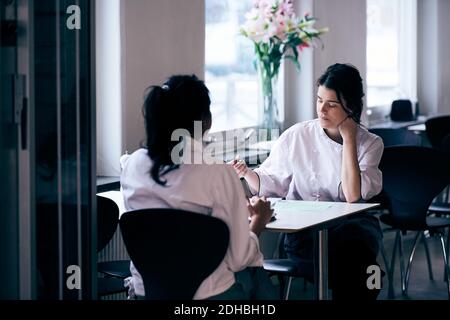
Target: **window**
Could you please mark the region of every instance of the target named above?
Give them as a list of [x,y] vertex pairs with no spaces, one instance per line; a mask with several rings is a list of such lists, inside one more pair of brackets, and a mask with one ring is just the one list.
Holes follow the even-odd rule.
[[252,1],[230,0],[206,0],[205,82],[209,89],[212,102],[211,109],[213,120],[212,132],[255,126],[258,124],[258,90],[257,75],[253,65],[253,45],[249,40],[239,34],[240,25],[244,24],[245,14],[252,6]]
[[417,101],[417,0],[367,0],[367,107],[390,106],[393,100],[402,98]]

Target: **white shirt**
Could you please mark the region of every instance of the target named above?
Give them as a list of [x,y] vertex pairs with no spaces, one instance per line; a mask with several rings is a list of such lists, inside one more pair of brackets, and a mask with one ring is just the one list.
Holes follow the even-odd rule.
[[[267,160],[255,171],[260,176],[260,195],[270,197],[285,197],[292,200],[325,201],[347,201],[342,191],[341,180],[342,156],[343,146],[328,137],[317,119],[297,124],[285,131],[280,137],[274,146]],[[358,161],[361,173],[361,195],[363,200],[367,200],[378,194],[382,188],[382,174],[378,167],[384,147],[381,138],[369,132],[364,128],[358,125],[356,140]]]
[[[222,293],[231,287],[235,281],[234,273],[242,270],[249,266],[262,266],[263,258],[259,248],[259,241],[256,235],[249,230],[249,213],[242,185],[232,167],[224,164],[207,165],[203,164],[182,164],[179,168],[165,175],[161,178],[168,181],[166,187],[157,184],[150,176],[150,170],[152,163],[145,149],[140,149],[131,155],[121,159],[123,166],[121,178],[121,184],[126,210],[131,210],[147,208],[176,208],[205,214],[209,214],[222,220],[228,225],[230,233],[230,242],[226,256],[216,271],[203,281],[193,299],[204,299]],[[142,279],[135,267],[131,264],[132,281],[136,295],[145,296]],[[183,272],[182,265],[179,272]]]

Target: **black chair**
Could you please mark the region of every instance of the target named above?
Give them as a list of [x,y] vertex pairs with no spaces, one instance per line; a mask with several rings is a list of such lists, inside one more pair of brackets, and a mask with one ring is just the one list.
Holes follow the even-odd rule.
[[402,99],[398,100],[395,100],[392,102],[391,109],[390,117],[392,121],[397,121],[402,122],[411,121],[415,120],[415,116],[413,112],[412,102],[409,100]]
[[[101,196],[97,196],[97,242],[98,252],[104,249],[113,237],[117,229],[119,221],[119,209],[116,203],[111,199]],[[117,260],[113,261],[98,262],[97,266],[97,271],[109,277],[124,279],[131,276],[130,269],[130,260]]]
[[[425,245],[424,231],[429,231],[433,234],[438,235],[441,243],[446,273],[445,280],[447,284],[449,299],[450,297],[450,285],[448,279],[448,269],[449,271],[447,252],[443,237],[444,229],[450,227],[450,219],[427,216],[428,209],[432,201],[450,181],[450,155],[430,148],[406,146],[385,148],[380,164],[380,168],[383,173],[383,189],[389,201],[389,214],[380,215],[380,220],[393,228],[397,232],[389,271],[392,276],[395,264],[395,257],[398,245],[400,260],[400,266],[402,285],[402,294],[407,294],[411,265],[418,242],[422,239]],[[404,270],[402,236],[408,231],[416,231],[417,233],[405,273]],[[427,247],[425,247],[428,261],[429,257]]]
[[383,141],[385,147],[401,145],[421,146],[422,142],[422,138],[410,130],[403,128],[399,129],[385,128],[376,128],[372,129],[369,129],[370,132],[380,137]]
[[[97,264],[97,271],[104,274],[108,277],[102,278],[98,278],[98,294],[100,297],[118,293],[127,292],[123,279],[131,275],[129,269],[130,265],[130,261],[120,260],[122,261],[115,261],[101,262]],[[97,252],[102,251],[107,245],[115,233],[117,229],[119,218],[119,210],[115,202],[108,198],[97,196]]]
[[[291,259],[287,258],[285,252],[284,247],[285,233],[280,233],[278,241],[278,258],[274,259],[265,259],[263,263],[264,269],[268,272],[269,276],[277,276],[280,287],[280,299],[288,300],[290,292],[292,281],[295,278],[302,278],[305,280],[304,284],[306,287],[306,279],[308,276],[303,268],[299,268],[297,264]],[[310,268],[304,268],[306,269],[313,270],[312,261],[305,261],[302,265],[306,265]],[[288,277],[287,288],[285,282],[285,277]]]
[[444,138],[442,142],[442,150],[446,152],[450,152],[450,133],[448,133]]
[[[370,132],[380,137],[383,141],[384,147],[401,146],[421,146],[422,142],[422,138],[418,135],[411,131],[406,128],[401,128],[397,129],[391,128],[374,128],[369,130]],[[379,207],[372,211],[378,214],[379,213],[384,213],[388,208],[387,196],[383,190],[379,195],[376,196],[373,202],[380,203]],[[389,285],[388,296],[389,300],[394,298],[393,275],[388,272],[388,283]],[[389,267],[385,250],[383,245],[381,247],[381,253],[384,263],[386,270],[389,270]],[[391,231],[391,229],[383,230],[384,231]]]
[[98,294],[99,298],[115,294],[124,293],[128,290],[127,289],[124,285],[124,281],[123,279],[113,278],[97,278],[97,286]]
[[221,220],[211,216],[174,209],[143,209],[124,213],[119,222],[126,248],[133,263],[143,279],[145,291],[145,299],[150,300],[185,300],[192,299],[200,285],[209,275],[215,271],[222,261],[227,251],[229,242],[229,231],[227,225]]
[[119,220],[119,209],[112,199],[100,196],[97,196],[97,251],[99,252],[104,249],[112,238],[117,228]]
[[[427,137],[433,147],[442,151],[450,153],[450,114],[445,116],[440,116],[431,118],[427,120],[425,124],[426,128]],[[450,215],[450,186],[447,187],[432,204],[429,209],[429,212],[438,216],[446,215]],[[450,231],[447,237],[447,249],[450,250]]]
[[445,116],[441,116],[435,117],[429,119],[425,122],[426,132],[429,141],[431,145],[435,148],[440,149],[444,151],[450,151],[444,142],[446,137],[446,136],[450,134],[450,115]]

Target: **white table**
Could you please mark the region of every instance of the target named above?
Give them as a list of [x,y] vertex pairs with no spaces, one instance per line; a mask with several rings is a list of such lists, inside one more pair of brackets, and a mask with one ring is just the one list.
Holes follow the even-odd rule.
[[276,232],[292,233],[309,228],[316,228],[318,241],[314,248],[318,261],[316,273],[318,277],[316,285],[318,298],[320,300],[328,300],[328,228],[336,223],[344,217],[379,206],[379,204],[363,203],[354,204],[337,202],[319,202],[283,200],[275,205],[276,220],[266,225],[266,230]]

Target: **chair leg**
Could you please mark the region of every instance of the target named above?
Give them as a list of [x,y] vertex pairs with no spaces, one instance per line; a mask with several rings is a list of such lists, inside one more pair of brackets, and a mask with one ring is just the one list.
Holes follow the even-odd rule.
[[450,226],[447,231],[447,256],[448,258],[450,255]]
[[285,298],[285,300],[288,300],[289,298],[290,290],[293,277],[289,277],[287,288]]
[[393,274],[391,273],[389,264],[387,260],[386,252],[385,251],[384,245],[385,244],[381,243],[381,252],[383,260],[388,278],[388,299],[393,299],[394,297],[393,281],[392,276]]
[[406,270],[404,284],[404,295],[407,295],[408,285],[411,271],[411,267],[415,252],[420,239],[423,239],[423,233],[420,231],[419,231],[416,236],[414,242],[413,247],[410,254]]
[[450,185],[449,185],[444,189],[443,196],[443,201],[444,203],[448,203],[450,199]]
[[[447,231],[447,237],[446,250],[447,258],[449,261],[450,249],[449,247],[450,243],[450,226]],[[444,276],[443,278],[445,282],[447,278],[447,271],[445,267],[444,269]],[[442,235],[444,238],[445,236],[445,229],[444,232]]]
[[395,264],[397,249],[397,245],[399,241],[399,231],[397,231],[396,234],[394,242],[394,244],[392,252],[391,265],[389,269],[388,267],[388,278],[390,278],[392,282],[392,286],[389,287],[389,290],[388,295],[389,299],[393,299],[395,296],[394,288],[393,283],[393,277],[395,268]]
[[439,234],[439,236],[441,244],[442,252],[444,260],[444,268],[446,271],[446,279],[445,279],[447,284],[448,298],[450,301],[450,283],[449,278],[450,270],[447,253],[445,252],[447,251],[445,245],[444,239],[442,234]]
[[285,288],[285,277],[282,275],[278,274],[277,277],[279,282],[280,288],[280,299],[283,299],[285,295],[284,296]]
[[423,243],[426,255],[427,262],[429,274],[430,281],[434,279],[433,274],[430,255],[428,244],[426,240],[425,234],[426,233],[422,232],[422,243]]
[[405,295],[406,295],[405,275],[404,269],[405,271],[404,260],[403,245],[401,231],[398,231],[399,241],[399,251],[400,269],[400,273],[402,288],[402,294]]

